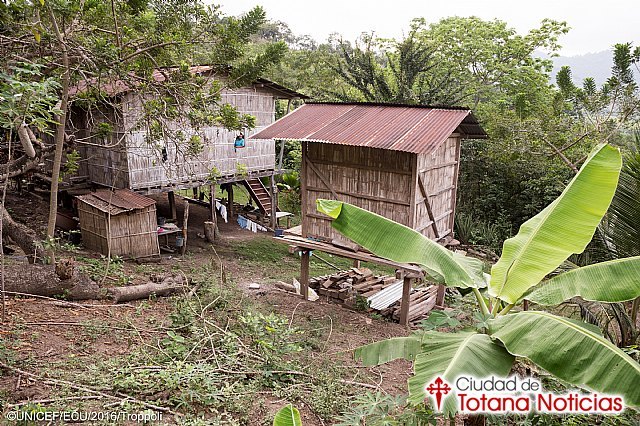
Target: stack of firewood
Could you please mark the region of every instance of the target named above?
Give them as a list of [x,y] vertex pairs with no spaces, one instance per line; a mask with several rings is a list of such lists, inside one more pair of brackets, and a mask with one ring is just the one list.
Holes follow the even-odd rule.
[[375,276],[369,268],[351,268],[351,269],[333,274],[319,277],[311,278],[309,284],[321,296],[326,296],[338,300],[347,300],[357,295],[364,298],[370,297],[398,280],[392,276]]
[[[322,297],[327,297],[350,307],[360,307],[366,306],[367,299],[394,285],[401,285],[401,281],[394,276],[376,276],[367,268],[352,268],[348,270],[328,275],[311,278],[308,284]],[[409,322],[415,324],[424,318],[434,308],[436,301],[437,285],[414,289],[410,296],[410,306],[408,316]],[[383,316],[398,321],[400,316],[401,296],[401,292],[396,292],[398,300],[383,309],[369,309],[376,312]]]
[[[421,320],[436,306],[437,286],[431,284],[431,286],[415,289],[410,296],[410,305],[408,315],[408,320],[411,325]],[[381,316],[390,317],[395,320],[399,320],[400,314],[400,300],[387,308],[380,311]]]

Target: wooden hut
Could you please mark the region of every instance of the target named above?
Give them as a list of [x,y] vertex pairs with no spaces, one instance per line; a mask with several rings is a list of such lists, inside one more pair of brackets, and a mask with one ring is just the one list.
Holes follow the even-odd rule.
[[[106,187],[130,189],[145,194],[193,188],[209,183],[212,175],[219,184],[272,175],[277,172],[275,142],[271,139],[252,139],[241,149],[235,149],[234,142],[239,132],[213,126],[197,129],[184,128],[184,123],[171,123],[175,127],[181,129],[183,141],[190,141],[194,135],[203,146],[202,152],[191,155],[183,142],[172,140],[149,140],[149,130],[140,125],[144,110],[143,101],[149,100],[138,93],[136,86],[121,81],[109,82],[83,81],[69,91],[71,96],[80,99],[73,107],[69,122],[69,131],[82,141],[79,150],[81,159],[78,175],[87,177],[90,182]],[[277,99],[307,98],[305,96],[265,79],[259,78],[250,85],[238,89],[222,88],[219,104],[228,104],[236,108],[240,113],[253,115],[256,120],[256,129],[245,129],[244,134],[247,138],[275,121],[275,104]],[[226,74],[210,66],[194,66],[189,70],[194,74],[207,78],[210,84],[225,82]],[[97,91],[104,94],[110,101],[87,109],[82,106],[82,94],[90,90]],[[158,82],[164,81],[170,69],[158,69],[153,74],[153,79]],[[110,129],[109,133],[105,134],[103,129]],[[110,127],[101,126],[108,122]]]
[[77,197],[81,232],[84,246],[88,249],[99,252],[105,255],[109,254],[134,258],[141,258],[159,255],[159,249],[155,200],[151,199],[127,190],[100,190],[98,191]]
[[347,103],[307,103],[253,136],[258,139],[298,140],[302,142],[301,194],[302,198],[302,236],[330,240],[343,238],[330,227],[330,218],[317,212],[315,200],[319,198],[337,199],[359,206],[405,225],[437,241],[448,242],[453,234],[461,140],[469,138],[487,138],[486,134],[469,109],[457,107],[433,107],[387,104]]

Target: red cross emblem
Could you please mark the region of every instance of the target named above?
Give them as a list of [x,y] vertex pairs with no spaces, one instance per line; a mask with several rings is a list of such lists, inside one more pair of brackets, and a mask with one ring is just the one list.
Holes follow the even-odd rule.
[[435,398],[438,411],[441,411],[442,398],[448,394],[451,390],[451,388],[442,378],[438,377],[426,387],[426,391],[431,395],[435,395]]

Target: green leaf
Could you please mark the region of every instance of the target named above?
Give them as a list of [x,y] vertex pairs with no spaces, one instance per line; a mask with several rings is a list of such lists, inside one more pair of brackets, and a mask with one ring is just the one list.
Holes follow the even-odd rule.
[[422,335],[415,333],[407,337],[401,337],[393,338],[373,343],[360,347],[355,350],[354,356],[356,360],[361,359],[364,365],[370,366],[382,364],[397,359],[401,358],[409,360],[413,360],[420,351]]
[[[423,350],[416,358],[414,365],[414,376],[409,379],[409,401],[415,404],[421,403],[426,398],[425,387],[436,378],[440,377],[451,383],[461,375],[472,375],[476,377],[499,376],[507,376],[511,369],[514,358],[505,348],[493,341],[488,335],[471,332],[450,333],[426,332],[423,338]],[[448,416],[452,415],[457,411],[455,397],[451,394],[444,399],[443,412]]]
[[627,405],[640,406],[640,365],[620,349],[581,322],[538,311],[526,311],[500,317],[490,322],[491,337],[501,342],[512,355],[525,357],[559,378],[577,386],[586,386],[596,391],[623,396]]
[[620,259],[591,265],[566,272],[556,276],[536,287],[525,298],[541,305],[555,305],[576,296],[581,296],[584,300],[607,302],[621,302],[631,300],[640,297],[640,256],[630,258]]
[[350,239],[378,256],[398,262],[418,264],[424,268],[428,274],[435,278],[440,277],[443,283],[452,286],[465,288],[478,286],[467,270],[454,259],[452,252],[412,229],[376,214],[352,205],[338,201],[318,199],[317,204],[317,210],[333,217],[332,227]]
[[273,426],[302,426],[301,418],[298,410],[290,404],[282,408],[277,412],[273,422]]
[[607,209],[615,191],[621,166],[621,158],[619,150],[603,143],[593,151],[578,173],[565,189],[561,195],[542,211],[522,225],[518,234],[504,242],[502,256],[492,269],[492,276],[489,286],[489,294],[509,303],[516,303],[528,289],[537,284],[548,274],[558,267],[567,257],[574,253],[581,253],[591,240],[596,229]]

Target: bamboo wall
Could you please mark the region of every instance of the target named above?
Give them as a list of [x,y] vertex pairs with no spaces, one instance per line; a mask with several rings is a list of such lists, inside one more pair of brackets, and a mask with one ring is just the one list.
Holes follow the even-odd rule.
[[[335,192],[339,199],[376,213],[411,227],[410,207],[411,203],[412,163],[416,155],[410,153],[355,146],[308,142],[302,156],[314,166],[312,167],[305,161],[302,168],[303,178],[303,214],[302,231],[304,236],[345,239],[331,228],[329,218],[316,211],[316,198],[335,199],[327,184]],[[322,179],[312,168],[317,169]]]
[[[173,130],[182,130],[187,141],[193,135],[198,134],[204,147],[203,151],[197,155],[189,154],[186,149],[185,144],[174,140],[149,141],[146,137],[147,133],[144,128],[139,128],[139,120],[142,115],[142,103],[140,97],[133,93],[125,94],[122,99],[123,133],[114,133],[110,139],[96,142],[102,145],[113,144],[114,140],[124,136],[122,143],[118,147],[104,148],[97,146],[89,146],[84,149],[83,158],[87,158],[88,172],[91,181],[108,186],[140,190],[173,186],[188,187],[192,184],[198,186],[209,177],[214,166],[220,177],[240,176],[243,172],[252,173],[275,170],[275,140],[251,140],[247,138],[275,121],[275,98],[273,93],[266,89],[255,87],[247,87],[233,90],[227,89],[221,93],[221,104],[228,103],[234,106],[241,113],[250,114],[256,117],[256,129],[244,131],[246,147],[235,150],[233,144],[238,131],[230,131],[220,127],[209,127],[195,131],[176,121],[168,126]],[[167,159],[163,160],[162,148],[166,149]]]
[[[111,215],[110,220],[107,213],[80,200],[78,204],[78,208],[83,244],[87,249],[107,255],[109,254],[109,243],[111,247],[111,255],[123,256],[134,258],[141,258],[159,255],[159,249],[157,229],[156,207],[153,205],[147,208]],[[111,232],[108,232],[110,224]]]
[[[444,237],[453,231],[460,143],[460,139],[457,135],[453,135],[432,154],[418,154],[417,159],[417,175],[422,181],[427,194],[435,223],[438,230],[439,237]],[[414,229],[433,239],[437,239],[428,212],[424,197],[418,184],[415,193],[415,210]]]
[[[416,154],[363,147],[309,142],[303,146],[302,187],[302,232],[304,236],[328,239],[345,239],[331,228],[329,218],[316,211],[316,198],[335,199],[334,192],[338,199],[358,206],[410,227],[435,240],[443,239],[452,233],[454,216],[460,141],[458,135],[453,135],[432,154]],[[419,178],[427,194],[432,215],[438,230],[438,236],[436,236],[420,185]]]

